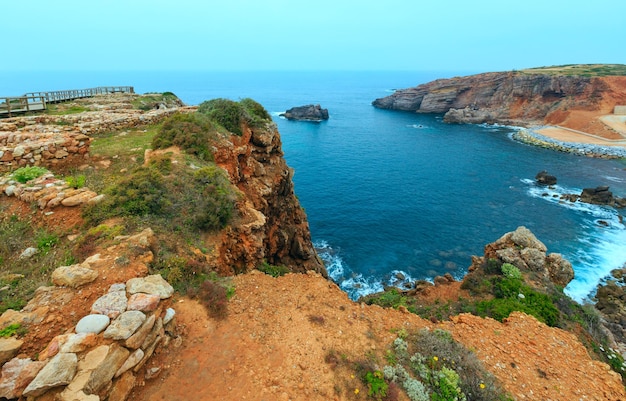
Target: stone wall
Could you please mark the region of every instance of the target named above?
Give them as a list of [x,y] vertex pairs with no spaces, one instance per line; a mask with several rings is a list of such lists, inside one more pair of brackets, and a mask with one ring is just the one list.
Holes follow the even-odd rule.
[[[119,237],[120,243],[112,253],[95,254],[79,264],[59,267],[52,274],[52,286],[39,288],[27,306],[20,311],[8,310],[0,316],[0,329],[16,323],[28,329],[27,338],[0,338],[0,363],[2,370],[0,381],[0,399],[13,399],[73,401],[126,400],[134,386],[159,376],[163,367],[154,364],[146,365],[154,354],[174,340],[174,347],[182,339],[175,334],[174,309],[168,307],[174,289],[159,275],[142,276],[130,272],[132,278],[124,278],[120,281],[107,280],[103,275],[110,275],[113,264],[132,249],[138,256],[128,264],[149,260],[152,256],[151,245],[155,240],[152,230],[148,229],[133,236]],[[33,339],[37,333],[58,333],[40,347]],[[86,294],[94,294],[92,302],[85,303]],[[77,315],[67,310],[77,311],[77,304],[83,312]],[[68,331],[61,326],[68,320]],[[145,265],[140,272],[147,272]]]
[[29,165],[35,165],[53,168],[76,164],[89,157],[89,149],[92,136],[100,133],[132,128],[149,124],[157,123],[172,114],[178,112],[180,108],[145,111],[128,109],[87,112],[60,116],[53,116],[47,115],[11,118],[0,121],[0,173],[13,170],[17,168]]

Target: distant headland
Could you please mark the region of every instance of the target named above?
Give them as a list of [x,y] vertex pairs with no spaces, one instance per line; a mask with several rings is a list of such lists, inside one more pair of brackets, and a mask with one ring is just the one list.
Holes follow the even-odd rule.
[[[468,76],[437,80],[411,88],[399,90],[387,97],[376,99],[372,103],[376,108],[409,111],[421,113],[443,113],[445,122],[478,124],[483,123],[512,125],[530,128],[542,135],[564,143],[580,143],[606,147],[616,147],[618,155],[626,145],[626,65],[595,64],[591,65],[572,65],[534,68],[519,71],[491,72]],[[549,141],[543,141],[542,145],[549,146]]]

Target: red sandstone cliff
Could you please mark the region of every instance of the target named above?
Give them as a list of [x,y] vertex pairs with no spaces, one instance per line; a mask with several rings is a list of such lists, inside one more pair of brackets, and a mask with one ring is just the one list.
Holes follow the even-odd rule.
[[214,151],[216,163],[228,171],[230,180],[244,195],[238,205],[241,219],[222,232],[219,246],[218,267],[225,275],[249,271],[264,261],[274,265],[284,265],[294,272],[302,272],[313,270],[327,277],[325,268],[313,247],[306,215],[295,195],[292,180],[293,172],[287,165],[283,157],[280,136],[274,123],[268,123],[262,127],[245,127],[242,137],[232,135],[216,144]]
[[611,113],[615,105],[626,104],[626,76],[589,77],[573,75],[559,75],[514,71],[512,72],[495,72],[437,80],[411,88],[399,90],[389,96],[375,100],[372,104],[377,108],[411,111],[422,113],[445,113],[444,120],[448,122],[471,123],[498,123],[525,126],[535,124],[561,125],[602,135],[602,127],[594,128],[594,117]]

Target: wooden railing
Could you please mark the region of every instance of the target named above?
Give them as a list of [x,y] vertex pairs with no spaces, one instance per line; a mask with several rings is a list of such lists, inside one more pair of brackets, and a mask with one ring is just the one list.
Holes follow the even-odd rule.
[[106,87],[100,87],[84,89],[41,92],[30,92],[18,97],[0,97],[0,116],[6,116],[10,117],[14,114],[33,111],[45,110],[48,103],[55,103],[94,96],[99,94],[118,93],[134,93],[134,88],[131,86],[108,86]]

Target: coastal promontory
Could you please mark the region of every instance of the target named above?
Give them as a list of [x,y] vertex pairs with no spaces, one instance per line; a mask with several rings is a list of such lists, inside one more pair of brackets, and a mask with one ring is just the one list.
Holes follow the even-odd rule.
[[598,120],[599,116],[613,113],[615,106],[626,104],[626,65],[573,65],[569,66],[535,68],[517,71],[493,72],[437,80],[414,87],[395,91],[392,95],[374,100],[372,104],[377,108],[409,111],[421,113],[442,113],[446,122],[459,123],[496,123],[522,126],[537,125],[557,125],[609,138],[616,135],[610,128]]

